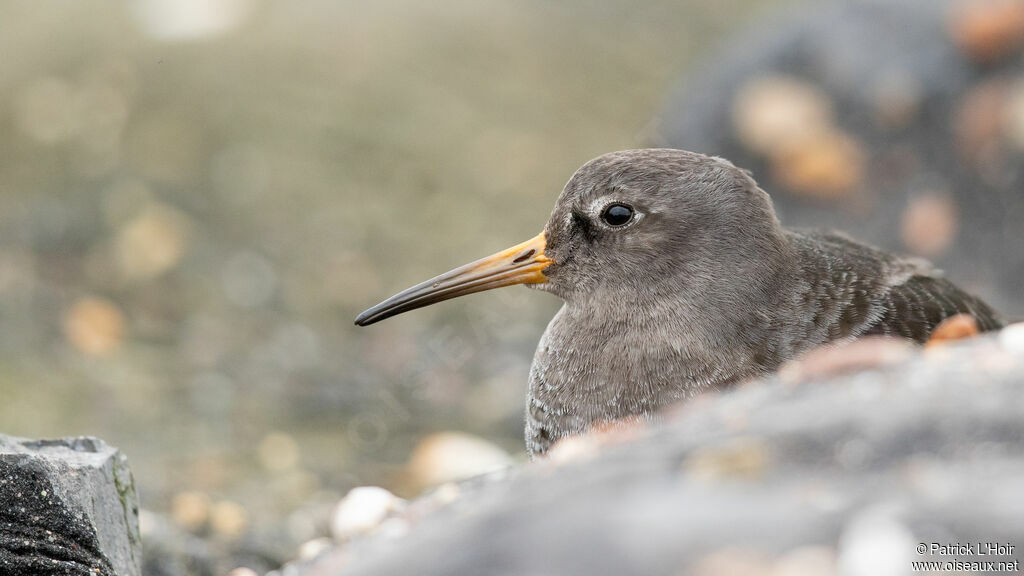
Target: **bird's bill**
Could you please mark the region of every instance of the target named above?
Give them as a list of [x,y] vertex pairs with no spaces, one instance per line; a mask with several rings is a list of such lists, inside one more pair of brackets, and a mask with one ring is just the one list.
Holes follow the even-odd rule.
[[534,238],[490,256],[452,270],[403,291],[360,314],[355,321],[356,325],[365,326],[401,313],[456,297],[510,285],[543,283],[548,280],[542,271],[552,262],[545,254],[545,234],[542,232]]

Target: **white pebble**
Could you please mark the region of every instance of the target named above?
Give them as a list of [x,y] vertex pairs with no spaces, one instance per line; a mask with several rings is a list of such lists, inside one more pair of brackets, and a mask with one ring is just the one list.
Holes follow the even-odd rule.
[[298,554],[298,560],[310,560],[318,556],[323,552],[331,547],[332,541],[328,538],[317,538],[305,542],[299,547]]
[[857,513],[847,524],[839,541],[839,555],[838,562],[840,573],[846,576],[902,576],[907,573],[912,561],[916,540],[907,527],[901,522],[895,509],[887,506],[879,505]]
[[340,501],[334,511],[331,524],[331,533],[336,541],[344,541],[356,536],[364,534],[374,529],[391,513],[400,509],[404,506],[404,501],[385,489],[378,487],[369,486],[354,488]]
[[1008,326],[1001,330],[998,339],[1001,346],[1007,351],[1015,353],[1024,353],[1024,322],[1019,322]]

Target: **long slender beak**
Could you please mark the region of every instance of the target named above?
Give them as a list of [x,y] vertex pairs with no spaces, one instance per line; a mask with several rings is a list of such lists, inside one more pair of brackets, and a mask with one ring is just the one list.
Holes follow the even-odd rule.
[[510,285],[543,283],[548,280],[542,271],[552,262],[544,253],[546,245],[544,231],[534,238],[490,256],[452,270],[403,291],[360,314],[354,322],[359,326],[366,326],[398,314],[456,297]]

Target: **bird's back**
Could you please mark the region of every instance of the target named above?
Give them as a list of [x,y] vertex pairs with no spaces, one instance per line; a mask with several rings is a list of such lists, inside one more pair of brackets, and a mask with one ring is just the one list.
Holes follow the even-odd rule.
[[871,335],[896,336],[924,343],[942,321],[957,314],[968,314],[974,317],[981,332],[1002,327],[1002,322],[994,311],[980,299],[960,289],[927,262],[919,259],[895,256],[837,234],[812,232],[791,232],[790,236],[804,267],[807,287],[804,298],[811,311],[813,326],[819,332],[807,339],[825,342]]

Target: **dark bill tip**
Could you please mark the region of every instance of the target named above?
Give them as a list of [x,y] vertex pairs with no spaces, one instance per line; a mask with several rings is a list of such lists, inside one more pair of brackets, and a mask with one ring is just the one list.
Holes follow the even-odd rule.
[[543,232],[530,240],[482,259],[455,269],[400,292],[357,316],[354,324],[358,326],[366,326],[404,312],[456,297],[510,285],[543,283],[547,281],[543,271],[552,261],[544,255],[545,237]]

